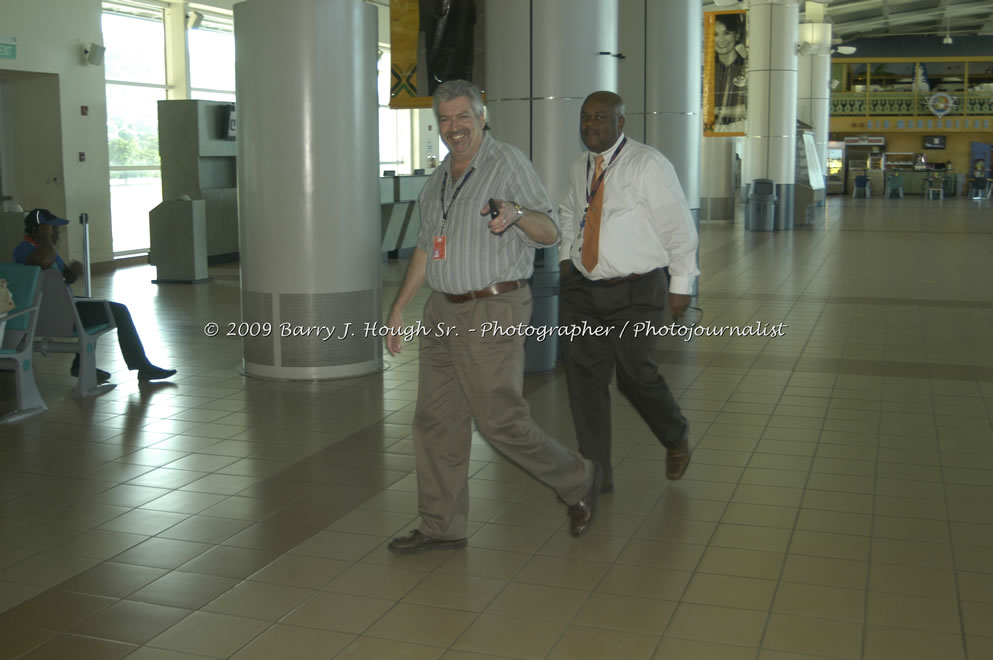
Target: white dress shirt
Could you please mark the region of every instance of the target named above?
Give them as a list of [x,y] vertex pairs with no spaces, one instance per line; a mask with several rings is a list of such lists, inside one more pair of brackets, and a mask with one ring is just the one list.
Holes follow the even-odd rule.
[[562,237],[561,254],[570,256],[573,266],[591,280],[609,279],[669,267],[671,278],[669,290],[673,293],[691,294],[694,280],[699,274],[696,259],[698,238],[689,207],[672,164],[657,150],[629,138],[612,164],[611,158],[626,136],[622,134],[611,148],[601,154],[608,165],[603,182],[604,194],[600,229],[598,262],[591,273],[582,266],[581,253],[586,197],[595,168],[595,154],[588,152],[577,158],[570,170],[568,191],[560,205],[559,215]]

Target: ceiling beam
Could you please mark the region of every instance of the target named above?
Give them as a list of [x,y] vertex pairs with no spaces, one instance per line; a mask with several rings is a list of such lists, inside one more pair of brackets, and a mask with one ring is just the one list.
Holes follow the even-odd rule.
[[987,14],[993,11],[993,2],[981,2],[964,5],[954,5],[928,10],[919,10],[896,13],[892,13],[887,17],[872,19],[855,20],[847,22],[834,21],[834,31],[840,34],[856,34],[894,28],[903,25],[910,25],[918,23],[932,23],[932,31],[938,31],[937,25],[944,31],[944,21],[953,18],[971,16],[978,14]]

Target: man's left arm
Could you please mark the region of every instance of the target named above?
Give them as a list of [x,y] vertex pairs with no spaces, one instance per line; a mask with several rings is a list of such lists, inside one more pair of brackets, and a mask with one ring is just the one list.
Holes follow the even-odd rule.
[[558,245],[560,238],[560,233],[556,211],[546,190],[531,163],[522,152],[516,150],[508,165],[512,170],[509,179],[509,194],[515,196],[507,210],[511,217],[517,214],[513,202],[521,205],[523,213],[516,223],[528,244],[538,248]]
[[680,319],[690,302],[695,279],[699,274],[696,256],[698,236],[687,201],[671,162],[660,162],[656,173],[645,180],[655,184],[646,187],[658,236],[669,257],[669,305],[674,319]]

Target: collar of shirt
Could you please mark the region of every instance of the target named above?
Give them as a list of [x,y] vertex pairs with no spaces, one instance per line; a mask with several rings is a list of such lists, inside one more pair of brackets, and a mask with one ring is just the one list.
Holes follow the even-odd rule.
[[23,240],[29,243],[35,247],[39,247],[39,245],[31,236],[31,235],[26,233],[23,238]]
[[608,163],[616,150],[623,140],[624,140],[625,136],[623,132],[621,132],[618,138],[612,146],[607,150],[599,154],[593,152],[589,152],[591,157],[595,158],[596,155],[601,155],[604,159],[605,163]]

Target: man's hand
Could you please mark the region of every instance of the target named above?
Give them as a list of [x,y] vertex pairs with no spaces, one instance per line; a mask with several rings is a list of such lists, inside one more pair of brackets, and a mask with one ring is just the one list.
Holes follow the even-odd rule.
[[684,314],[691,301],[691,296],[684,294],[669,293],[668,300],[673,320],[678,321]]
[[480,210],[480,215],[489,215],[488,227],[491,232],[495,234],[502,234],[524,216],[519,214],[513,205],[501,200],[492,199]]
[[74,260],[64,268],[63,273],[64,281],[68,284],[72,284],[78,280],[82,276],[83,270],[82,264],[78,261]]
[[560,278],[564,277],[570,274],[572,270],[572,263],[571,259],[560,260]]
[[392,309],[385,324],[390,327],[391,331],[385,339],[385,344],[387,349],[391,355],[398,355],[402,349],[403,340],[402,333],[403,323],[402,312],[396,309]]

